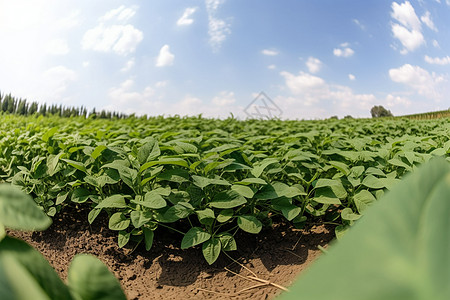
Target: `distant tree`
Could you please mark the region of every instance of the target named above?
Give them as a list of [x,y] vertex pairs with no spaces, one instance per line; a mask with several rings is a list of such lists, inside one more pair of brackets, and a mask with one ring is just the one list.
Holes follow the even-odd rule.
[[354,118],[350,115],[346,115],[345,117],[344,115],[344,119],[352,119]]
[[335,116],[331,116],[330,119],[334,120],[338,120],[338,116],[334,115]]
[[371,111],[372,118],[385,117],[393,117],[393,115],[390,110],[385,109],[384,107],[380,105],[381,106],[376,106],[372,107]]

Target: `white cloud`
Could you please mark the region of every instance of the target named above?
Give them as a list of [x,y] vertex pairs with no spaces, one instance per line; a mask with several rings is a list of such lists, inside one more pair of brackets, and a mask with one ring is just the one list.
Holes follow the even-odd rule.
[[351,74],[348,74],[348,76],[349,80],[354,81],[356,79],[355,75]]
[[404,84],[408,86],[414,90],[419,94],[426,97],[433,99],[440,99],[442,95],[439,89],[441,84],[444,83],[445,79],[442,75],[438,75],[434,73],[430,73],[426,70],[421,68],[418,66],[413,66],[409,64],[406,64],[398,68],[393,68],[389,70],[389,75],[392,81]]
[[47,45],[47,52],[48,54],[57,55],[65,55],[69,53],[69,49],[67,41],[63,39],[53,39],[55,40],[51,40]]
[[350,114],[354,116],[366,116],[370,113],[370,108],[378,102],[377,98],[372,94],[355,94],[352,89],[346,86],[329,84],[324,79],[301,71],[297,76],[288,72],[282,72],[279,74],[285,78],[285,86],[290,93],[288,97],[282,96],[275,98],[277,105],[279,105],[283,112],[283,118],[306,118],[319,117],[323,118],[328,117],[332,114],[344,116]]
[[435,25],[431,18],[431,13],[429,11],[425,11],[427,12],[421,17],[421,21],[426,25],[432,30],[437,32],[438,30]]
[[82,64],[83,67],[86,68],[90,66],[90,62],[88,61],[83,61]]
[[227,36],[231,34],[230,25],[229,21],[226,21],[222,19],[217,18],[217,13],[219,6],[223,4],[226,0],[205,0],[205,3],[208,16],[208,27],[209,41],[214,51],[218,51],[225,40],[226,40]]
[[348,43],[342,43],[340,46],[340,48],[336,48],[333,50],[333,54],[338,57],[350,57],[354,54],[354,50],[350,48]]
[[221,107],[230,105],[235,103],[236,101],[234,93],[229,91],[223,91],[217,96],[216,96],[212,99],[212,103],[216,105]]
[[391,8],[392,8],[391,17],[397,21],[402,25],[407,28],[418,31],[422,30],[421,29],[421,24],[419,19],[415,12],[414,8],[409,1],[405,1],[404,3],[400,4],[393,2]]
[[135,59],[133,58],[129,60],[128,60],[125,65],[120,71],[123,72],[127,72],[132,69],[135,64]]
[[322,66],[322,62],[318,59],[313,57],[309,57],[306,63],[306,65],[310,73],[318,73],[320,70]]
[[352,21],[362,30],[365,30],[366,29],[364,24],[360,23],[362,22],[357,19],[353,19]]
[[401,106],[406,107],[410,107],[412,103],[409,99],[405,97],[395,96],[391,94],[388,94],[386,97],[386,106],[390,108],[392,107]]
[[[100,23],[95,27],[88,30],[84,35],[81,42],[83,50],[92,50],[100,52],[113,52],[120,55],[127,55],[134,52],[136,48],[143,39],[143,32],[136,28],[130,24],[123,24],[134,16],[137,10],[137,6],[133,6],[128,8],[124,6],[120,6],[119,8],[109,11],[99,19]],[[114,23],[111,25],[106,23]]]
[[432,43],[432,45],[436,48],[440,48],[440,46],[437,40],[433,40]]
[[392,31],[394,35],[395,38],[399,39],[402,44],[405,48],[400,52],[404,54],[408,53],[408,51],[413,51],[425,43],[425,41],[424,37],[420,31],[413,30],[411,31],[404,27],[398,24],[393,24],[392,27]]
[[88,30],[84,35],[82,41],[82,48],[85,50],[92,50],[100,52],[114,52],[121,55],[126,55],[134,52],[136,48],[143,38],[143,33],[130,24],[124,25],[118,25],[106,26],[102,23],[94,28]]
[[279,52],[275,50],[265,49],[261,51],[262,54],[268,56],[275,56],[279,54]]
[[162,88],[167,86],[168,85],[168,81],[167,80],[165,81],[159,81],[155,83],[155,87],[158,88]]
[[156,60],[156,67],[160,67],[169,66],[173,65],[173,64],[175,57],[170,51],[170,49],[169,45],[166,44],[161,48],[158,56]]
[[400,51],[403,54],[413,51],[425,43],[425,40],[421,30],[421,23],[413,7],[409,1],[405,1],[405,3],[399,4],[393,1],[391,8],[392,8],[391,17],[399,23],[391,23],[391,29],[394,36],[396,38],[400,41],[404,48]]
[[60,66],[53,67],[43,72],[41,80],[39,95],[40,96],[47,101],[55,101],[59,102],[64,101],[63,96],[69,86],[71,82],[77,80],[77,76],[76,72],[64,66],[60,65]]
[[136,13],[138,8],[137,6],[127,7],[123,5],[116,9],[114,9],[109,11],[99,19],[102,23],[103,22],[111,20],[122,21],[124,22],[127,21],[133,17]]
[[424,58],[425,61],[430,64],[445,65],[446,65],[450,64],[450,56],[446,56],[441,58],[437,57],[433,58],[427,55]]
[[191,18],[192,14],[196,13],[197,7],[188,7],[190,8],[186,8],[182,16],[178,19],[177,24],[178,26],[182,26],[191,25],[194,21],[195,20]]
[[267,67],[267,68],[271,70],[272,70],[276,69],[276,65],[272,64]]

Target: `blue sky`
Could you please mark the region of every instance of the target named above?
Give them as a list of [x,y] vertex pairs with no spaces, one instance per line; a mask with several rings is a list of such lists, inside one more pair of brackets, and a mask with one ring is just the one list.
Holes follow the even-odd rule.
[[209,117],[227,117],[231,113],[245,119],[244,110],[262,90],[268,95],[282,111],[281,118],[298,119],[312,119],[349,115],[369,118],[371,106],[382,105],[397,115],[445,109],[450,108],[450,0],[385,1],[381,0],[327,0],[317,1],[295,0],[176,0],[142,1],[99,0],[95,1],[41,0],[0,0],[0,91],[41,103],[51,103],[150,115],[196,115],[200,113]]

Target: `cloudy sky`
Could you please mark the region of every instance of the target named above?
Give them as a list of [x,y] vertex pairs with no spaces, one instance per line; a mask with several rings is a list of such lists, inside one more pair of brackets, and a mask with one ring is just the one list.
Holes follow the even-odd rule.
[[371,106],[382,105],[398,115],[446,109],[450,106],[450,0],[421,0],[399,1],[373,0],[326,0],[318,1],[296,0],[157,0],[153,1],[123,0],[32,0],[0,0],[0,91],[43,103],[51,103],[150,115],[195,115],[201,113],[210,117],[227,117],[231,111],[235,116],[245,117],[244,110],[262,90],[282,111],[282,118],[311,119],[350,115],[357,117],[369,117]]

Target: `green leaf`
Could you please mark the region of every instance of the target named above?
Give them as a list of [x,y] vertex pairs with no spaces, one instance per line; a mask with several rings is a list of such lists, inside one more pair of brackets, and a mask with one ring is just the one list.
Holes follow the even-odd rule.
[[247,203],[247,200],[242,196],[236,192],[234,191],[229,190],[227,191],[219,192],[219,193],[215,195],[213,199],[209,204],[211,207],[223,209],[232,208],[237,207],[246,203]]
[[157,175],[158,180],[165,180],[178,183],[179,184],[189,181],[189,172],[185,169],[178,168],[176,169],[172,169],[166,170],[163,172]]
[[0,223],[9,228],[17,230],[28,230],[32,231],[37,230],[45,230],[50,226],[52,222],[50,218],[40,209],[38,207],[32,198],[17,188],[15,187],[4,184],[0,184]]
[[53,269],[41,254],[23,241],[7,236],[0,243],[0,299],[24,299],[22,300],[33,299],[45,300],[52,299],[73,299],[68,289]]
[[297,206],[292,204],[292,200],[290,198],[282,197],[283,198],[278,198],[271,201],[272,203],[273,208],[281,211],[284,217],[289,221],[293,220],[296,217],[300,214],[301,210],[301,208]]
[[144,197],[144,201],[138,201],[132,200],[131,202],[153,209],[158,209],[163,208],[167,206],[167,203],[165,199],[159,194],[151,191],[152,192],[147,192]]
[[143,229],[144,237],[145,247],[148,252],[151,248],[153,244],[154,236],[154,231],[149,229],[145,227]]
[[88,215],[88,221],[91,225],[99,214],[100,214],[101,210],[102,209],[97,209],[95,208],[91,210]]
[[57,169],[57,166],[61,156],[65,153],[62,152],[57,155],[50,155],[47,161],[48,174],[51,176],[52,176],[56,173]]
[[127,206],[126,202],[125,201],[125,196],[117,194],[106,198],[99,203],[95,208],[97,209],[106,208],[126,208]]
[[126,218],[126,216],[121,212],[117,212],[110,217],[109,222],[109,229],[114,230],[124,230],[128,228],[130,224],[130,219]]
[[154,138],[150,138],[148,142],[143,145],[139,148],[138,155],[137,157],[140,164],[142,165],[147,162],[153,160],[159,156],[160,154],[160,149],[158,143]]
[[151,219],[152,221],[152,216],[151,212],[141,211],[132,211],[130,214],[130,219],[132,223],[135,228],[139,228],[150,221]]
[[212,238],[207,241],[203,243],[202,248],[203,255],[209,265],[213,264],[216,261],[220,254],[221,250],[221,244],[220,239],[216,238]]
[[237,250],[237,245],[235,240],[233,236],[229,233],[224,233],[219,235],[219,238],[221,242],[223,252],[224,251],[233,251]]
[[139,172],[141,173],[147,169],[154,166],[159,165],[175,165],[184,167],[189,168],[189,165],[186,160],[179,158],[165,158],[167,159],[163,159],[156,161],[151,161],[146,163],[142,165]]
[[[450,299],[450,254],[449,250],[450,240],[449,214],[450,208],[450,164],[442,159],[436,159],[416,170],[413,174],[409,174],[384,197],[372,205],[371,209],[367,211],[363,219],[359,221],[342,237],[340,241],[329,248],[329,254],[320,257],[291,288],[291,292],[283,295],[280,299],[298,299],[300,294],[302,298],[315,300],[342,299],[351,300],[364,299]],[[317,288],[318,280],[327,289]],[[353,288],[347,288],[350,281]],[[344,269],[346,276],[341,276]]]
[[237,184],[248,185],[253,184],[266,185],[267,183],[266,181],[260,178],[245,178],[245,179],[234,183]]
[[46,134],[43,134],[42,139],[43,141],[47,143],[50,138],[57,132],[58,128],[59,127],[54,127],[49,130],[44,133]]
[[55,205],[59,205],[61,204],[66,200],[69,193],[67,190],[66,192],[62,192],[58,194]]
[[121,248],[123,247],[129,242],[131,233],[123,230],[120,230],[118,236],[118,244],[119,248]]
[[91,156],[94,160],[100,156],[105,149],[106,149],[108,148],[104,145],[101,145],[97,146],[91,154]]
[[347,164],[337,161],[329,161],[328,164],[329,164],[341,172],[345,175],[347,176],[350,172],[349,168],[348,168]]
[[209,185],[213,184],[214,185],[222,185],[227,186],[231,184],[227,181],[222,179],[214,178],[215,179],[193,175],[192,177],[194,185],[195,185],[201,188],[202,189]]
[[203,210],[197,210],[196,213],[200,223],[205,225],[209,225],[212,224],[212,223],[215,218],[214,211],[208,208],[207,208]]
[[339,196],[338,198],[330,187],[323,187],[325,188],[320,188],[315,190],[315,196],[311,199],[319,203],[326,204],[334,204],[338,205],[342,204],[339,198]]
[[315,187],[316,189],[321,188],[330,188],[335,195],[340,199],[343,199],[347,197],[347,192],[342,183],[341,180],[337,179],[326,179],[320,178],[316,183]]
[[[73,259],[68,272],[68,285],[74,298],[82,300],[107,300],[111,299],[120,300],[126,300],[126,296],[122,290],[119,282],[103,263],[93,256],[84,254],[79,254]],[[56,298],[60,300],[64,298]]]
[[372,175],[368,175],[363,179],[362,184],[363,185],[370,188],[376,189],[380,189],[385,188],[385,183],[380,179]]
[[82,203],[86,202],[91,195],[92,192],[84,188],[78,187],[80,188],[77,188],[72,192],[71,201],[77,203]]
[[217,217],[217,221],[221,223],[222,223],[226,222],[232,218],[234,214],[234,210],[232,209],[225,209],[220,211]]
[[236,192],[242,196],[243,196],[250,199],[253,198],[254,194],[253,190],[249,187],[242,185],[232,185],[230,189]]
[[268,158],[266,159],[255,165],[251,171],[252,175],[256,177],[260,177],[262,173],[267,167],[271,165],[279,162],[278,159],[274,158]]
[[73,167],[78,170],[83,171],[81,172],[87,173],[86,167],[83,163],[67,159],[61,159],[61,160],[66,162],[69,165]]
[[237,223],[239,227],[240,228],[248,233],[257,234],[262,230],[262,223],[254,216],[250,215],[247,215],[243,216],[239,216],[237,220]]
[[366,209],[366,208],[376,201],[375,196],[374,198],[373,194],[366,190],[362,190],[360,191],[354,195],[353,200],[354,204],[355,204],[358,211],[361,215]]
[[193,227],[185,234],[182,240],[181,245],[181,249],[186,249],[200,244],[210,239],[211,238],[211,234],[198,227]]
[[341,214],[341,218],[344,220],[353,221],[358,220],[361,216],[362,215],[355,214],[352,210],[351,208],[346,208],[342,210]]

